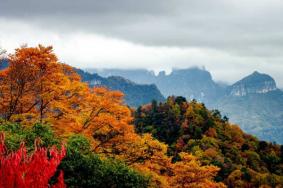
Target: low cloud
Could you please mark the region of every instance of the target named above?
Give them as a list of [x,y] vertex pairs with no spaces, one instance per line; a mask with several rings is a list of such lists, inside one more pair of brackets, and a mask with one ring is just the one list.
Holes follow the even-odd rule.
[[0,8],[0,46],[11,52],[14,48],[26,43],[33,47],[39,43],[53,45],[56,52],[62,61],[77,67],[116,68],[145,68],[157,71],[162,70],[170,71],[173,67],[182,68],[194,66],[205,66],[212,74],[215,80],[227,81],[231,83],[256,70],[270,74],[277,80],[279,86],[283,87],[282,65],[283,55],[283,19],[283,1],[277,0],[201,0],[197,1],[183,0],[157,0],[153,1],[149,0],[140,1],[128,0],[117,1],[113,0],[107,0],[103,1],[93,0],[76,1],[72,0],[51,0],[47,1],[29,0],[2,0]]

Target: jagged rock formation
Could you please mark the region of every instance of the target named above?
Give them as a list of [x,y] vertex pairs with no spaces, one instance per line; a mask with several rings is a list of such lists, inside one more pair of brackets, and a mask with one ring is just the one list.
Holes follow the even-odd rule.
[[189,99],[196,99],[207,104],[208,104],[224,94],[225,89],[221,86],[213,81],[211,74],[207,71],[202,69],[196,68],[190,68],[186,69],[174,69],[171,73],[167,75],[164,71],[159,72],[156,76],[153,71],[149,71],[140,69],[134,70],[120,70],[114,69],[96,70],[94,69],[89,71],[96,72],[104,76],[121,76],[131,80],[137,83],[144,84],[155,84],[160,90],[163,95],[167,97],[173,95],[179,96],[183,96]]
[[156,78],[155,84],[159,87],[161,92],[166,96],[174,95],[183,96],[189,99],[197,99],[197,100],[205,103],[209,103],[217,98],[222,94],[223,90],[219,85],[212,80],[212,76],[208,71],[195,68],[190,68],[192,69],[174,70],[170,73],[172,74],[167,75],[160,73]]
[[237,96],[245,96],[249,94],[258,93],[267,93],[271,91],[273,91],[277,89],[276,84],[273,78],[268,75],[259,73],[260,72],[255,71],[254,73],[249,76],[248,76],[232,85],[231,88],[230,95]]

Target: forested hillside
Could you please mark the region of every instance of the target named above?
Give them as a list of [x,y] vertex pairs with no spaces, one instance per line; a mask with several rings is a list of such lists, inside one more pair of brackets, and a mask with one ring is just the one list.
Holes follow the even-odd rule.
[[137,132],[142,135],[146,133],[151,133],[155,138],[169,145],[168,155],[173,157],[176,162],[180,159],[179,152],[188,152],[199,158],[203,165],[213,165],[217,166],[221,169],[216,176],[216,180],[223,182],[230,187],[259,187],[263,185],[268,185],[272,187],[278,186],[283,184],[283,146],[259,140],[255,137],[245,133],[236,125],[231,124],[226,116],[222,117],[218,110],[209,111],[204,104],[195,101],[187,102],[185,98],[181,97],[169,97],[165,103],[156,103],[155,101],[151,104],[139,107],[135,113],[135,127]]
[[0,71],[0,114],[1,118],[0,127],[1,132],[0,147],[1,158],[0,172],[5,175],[0,177],[0,185],[7,187],[29,187],[33,184],[43,187],[146,187],[224,187],[224,184],[213,180],[220,168],[212,165],[202,165],[198,158],[189,153],[180,153],[180,160],[175,163],[167,153],[167,145],[155,139],[149,134],[140,135],[136,133],[132,124],[132,110],[123,104],[123,93],[116,91],[111,91],[102,87],[90,88],[86,83],[82,82],[79,76],[70,66],[59,63],[51,47],[38,46],[34,48],[24,47],[17,49],[15,53],[10,55],[8,61],[10,66]]
[[222,117],[218,111],[208,111],[204,105],[195,101],[188,103],[184,97],[169,97],[165,103],[154,102],[134,110],[125,105],[123,101],[123,93],[109,90],[103,87],[92,88],[86,83],[82,82],[80,77],[72,67],[59,62],[51,47],[45,47],[40,45],[36,47],[21,47],[8,57],[8,66],[0,72],[0,174],[0,185],[5,188],[15,187],[26,188],[35,186],[56,188],[69,187],[157,187],[163,188],[174,187],[178,188],[189,187],[257,187],[261,186],[273,187],[282,185],[282,166],[283,150],[282,146],[258,140],[254,137],[246,134],[238,127],[228,123],[228,118]]

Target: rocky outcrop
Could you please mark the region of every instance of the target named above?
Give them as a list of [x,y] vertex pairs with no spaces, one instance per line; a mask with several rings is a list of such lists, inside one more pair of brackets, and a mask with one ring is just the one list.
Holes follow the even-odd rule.
[[252,74],[248,76],[237,82],[230,87],[230,95],[235,96],[245,96],[250,94],[261,93],[267,93],[271,91],[277,90],[276,84],[273,78],[268,75],[264,74],[262,74],[256,71]]

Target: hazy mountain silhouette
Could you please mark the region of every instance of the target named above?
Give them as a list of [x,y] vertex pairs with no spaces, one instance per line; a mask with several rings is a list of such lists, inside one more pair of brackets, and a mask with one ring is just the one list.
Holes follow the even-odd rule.
[[90,70],[97,72],[105,76],[121,76],[139,83],[148,84],[153,83],[157,85],[161,92],[165,97],[172,95],[179,96],[183,96],[189,99],[195,99],[202,102],[211,109],[218,109],[224,114],[228,116],[232,122],[239,124],[245,131],[256,135],[261,139],[283,143],[283,138],[281,134],[283,130],[283,92],[277,88],[275,81],[271,76],[256,71],[250,75],[238,81],[232,85],[228,85],[217,83],[213,80],[211,74],[205,70],[197,68],[191,68],[187,69],[176,69],[166,76],[165,72],[161,72],[157,75],[150,71],[140,69],[134,70],[119,70],[115,69],[95,70]]
[[162,101],[165,99],[158,89],[155,84],[137,84],[132,81],[131,81],[120,76],[111,76],[106,78],[102,77],[95,73],[90,73],[83,71],[79,69],[76,69],[77,73],[81,76],[82,80],[88,83],[91,87],[96,86],[105,86],[110,89],[113,90],[117,90],[122,91],[125,95],[125,102],[130,106],[136,107],[140,105],[149,103],[153,100]]

